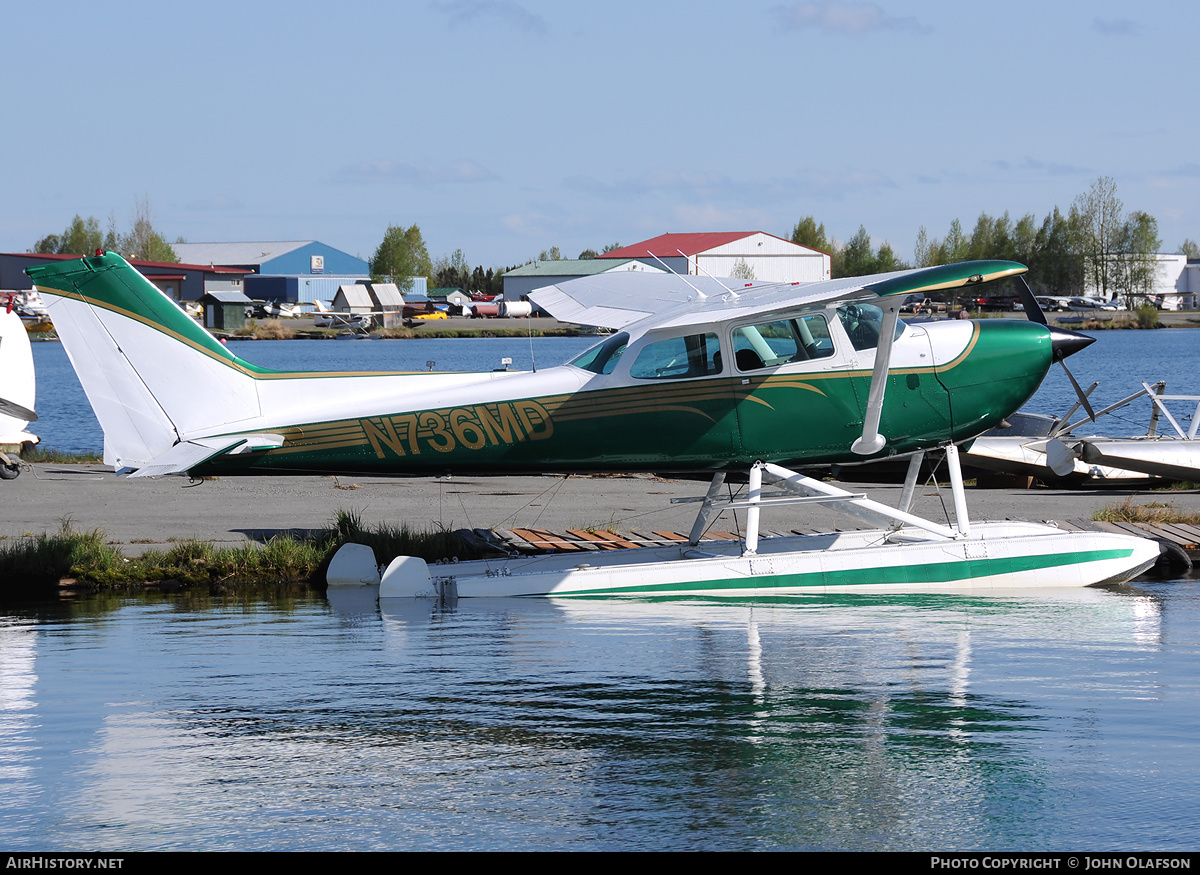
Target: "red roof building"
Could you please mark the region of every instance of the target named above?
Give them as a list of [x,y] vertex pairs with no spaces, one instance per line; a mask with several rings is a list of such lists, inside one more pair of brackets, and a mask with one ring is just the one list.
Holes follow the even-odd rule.
[[598,258],[635,259],[682,274],[733,277],[763,281],[810,282],[830,279],[831,261],[829,254],[762,232],[699,232],[695,233],[669,233],[602,254]]

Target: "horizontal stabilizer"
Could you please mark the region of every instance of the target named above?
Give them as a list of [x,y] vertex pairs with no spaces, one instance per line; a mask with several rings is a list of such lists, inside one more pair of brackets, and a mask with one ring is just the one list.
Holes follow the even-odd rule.
[[131,477],[154,477],[172,474],[182,474],[219,455],[280,447],[283,443],[283,436],[270,434],[224,436],[217,438],[202,438],[179,442],[146,465],[129,475]]

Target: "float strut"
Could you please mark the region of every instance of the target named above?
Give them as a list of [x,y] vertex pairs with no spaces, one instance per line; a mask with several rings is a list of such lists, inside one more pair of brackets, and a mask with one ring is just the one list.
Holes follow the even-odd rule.
[[898,509],[906,513],[910,512],[914,497],[916,485],[925,453],[922,449],[910,457],[908,468]]
[[952,490],[955,513],[956,527],[960,537],[970,537],[970,527],[966,504],[965,493],[959,456],[958,448],[955,444],[951,443],[946,446],[945,450]]
[[718,472],[714,475],[710,485],[689,535],[689,545],[694,547],[698,545],[700,539],[711,523],[713,517],[719,513],[712,506],[719,496],[725,481],[726,472]]
[[747,526],[744,555],[752,555],[756,553],[758,540],[761,508],[758,506],[761,500],[762,477],[764,464],[759,460],[750,468],[748,499],[751,505],[747,510]]

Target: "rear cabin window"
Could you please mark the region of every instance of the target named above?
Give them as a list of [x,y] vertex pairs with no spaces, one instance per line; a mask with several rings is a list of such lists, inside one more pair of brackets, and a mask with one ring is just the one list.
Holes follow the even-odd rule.
[[734,354],[738,371],[749,371],[791,363],[825,358],[834,355],[834,348],[825,317],[821,314],[813,314],[800,318],[740,327],[733,332]]
[[649,345],[642,349],[630,370],[630,376],[636,379],[675,379],[706,376],[719,374],[723,368],[721,361],[717,336],[711,333],[666,339]]

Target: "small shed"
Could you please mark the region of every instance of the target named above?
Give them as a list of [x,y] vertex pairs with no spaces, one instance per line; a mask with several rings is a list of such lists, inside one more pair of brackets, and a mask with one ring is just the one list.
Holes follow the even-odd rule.
[[363,315],[372,313],[374,309],[374,303],[367,286],[359,284],[341,284],[332,302],[332,309],[339,312]]
[[402,323],[402,316],[406,301],[395,283],[371,283],[367,285],[376,312],[375,321],[385,329],[399,327]]
[[199,300],[203,307],[206,328],[228,331],[236,331],[245,327],[246,315],[246,307],[254,303],[241,291],[214,291],[205,293]]
[[448,305],[469,306],[471,302],[471,298],[462,288],[456,287],[441,287],[428,290],[428,297],[429,299],[439,303],[444,303]]

